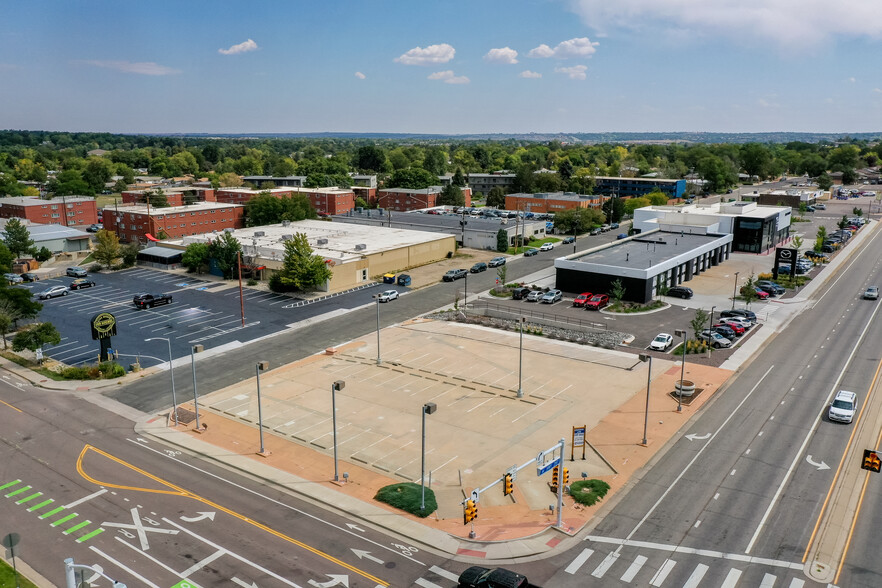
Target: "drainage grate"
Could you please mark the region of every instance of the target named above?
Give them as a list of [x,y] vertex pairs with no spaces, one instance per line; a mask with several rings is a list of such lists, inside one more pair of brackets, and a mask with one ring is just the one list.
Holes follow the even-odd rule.
[[[705,389],[696,387],[693,392],[690,396],[682,395],[682,404],[688,406],[697,398],[698,398]],[[677,389],[675,390],[668,393],[668,394],[674,401],[678,401],[679,397]]]

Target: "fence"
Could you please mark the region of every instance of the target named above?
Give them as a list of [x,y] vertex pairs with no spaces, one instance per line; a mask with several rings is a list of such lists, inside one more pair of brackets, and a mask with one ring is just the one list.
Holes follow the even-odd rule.
[[565,328],[575,328],[599,331],[609,331],[607,323],[598,323],[590,320],[543,312],[536,307],[525,303],[516,307],[500,304],[484,299],[480,299],[476,301],[470,301],[468,311],[479,311],[484,310],[486,316],[516,320],[523,316],[534,323]]

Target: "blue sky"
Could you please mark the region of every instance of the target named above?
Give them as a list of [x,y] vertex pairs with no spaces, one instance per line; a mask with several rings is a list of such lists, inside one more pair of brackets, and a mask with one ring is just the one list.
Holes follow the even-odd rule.
[[472,0],[173,1],[34,1],[5,3],[0,39],[0,128],[116,132],[401,132],[450,133],[711,131],[716,132],[866,132],[882,130],[882,10],[875,0]]

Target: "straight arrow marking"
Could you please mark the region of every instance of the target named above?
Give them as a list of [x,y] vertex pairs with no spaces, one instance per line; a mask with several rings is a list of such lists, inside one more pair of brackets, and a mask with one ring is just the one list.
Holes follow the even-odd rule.
[[383,565],[385,562],[371,555],[370,552],[351,548],[351,551],[360,559],[367,559],[376,563]]

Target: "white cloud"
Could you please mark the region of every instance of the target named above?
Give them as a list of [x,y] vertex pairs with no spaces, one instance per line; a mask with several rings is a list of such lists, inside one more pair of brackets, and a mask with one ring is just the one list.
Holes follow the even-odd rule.
[[356,78],[363,80],[366,78],[365,74],[359,71],[358,71],[354,74]]
[[534,72],[530,70],[525,70],[519,74],[519,77],[533,79],[542,77],[542,73]]
[[470,83],[470,79],[465,76],[456,76],[452,70],[442,71],[433,73],[428,76],[428,79],[433,80],[439,80],[449,84],[466,84]]
[[136,62],[105,60],[86,60],[81,62],[93,66],[111,69],[128,73],[159,76],[164,75],[178,74],[182,71],[169,67],[160,65],[153,62]]
[[852,77],[848,78],[848,80],[849,82],[854,83],[856,82],[856,78],[855,77]]
[[587,76],[586,75],[587,66],[583,65],[577,65],[570,67],[557,67],[554,69],[555,73],[559,73],[566,74],[570,79],[581,80],[585,80]]
[[875,88],[871,91],[874,93],[878,93],[882,94],[882,89],[878,88]]
[[230,55],[242,53],[256,50],[260,47],[251,38],[241,43],[233,45],[227,49],[218,49],[219,54]]
[[484,60],[490,62],[504,64],[518,64],[517,56],[519,55],[517,51],[506,46],[503,48],[493,48],[484,56]]
[[559,59],[576,58],[582,58],[589,57],[596,52],[597,42],[592,42],[586,37],[576,38],[561,42],[553,49],[547,45],[542,44],[528,52],[528,57],[541,58],[549,58],[551,57]]
[[424,48],[420,47],[416,47],[408,51],[397,58],[393,61],[407,65],[430,65],[444,63],[448,62],[454,58],[455,50],[451,45],[444,43],[443,44],[431,45]]
[[690,38],[705,37],[711,40],[723,35],[745,43],[752,43],[758,37],[782,47],[793,49],[820,44],[829,38],[861,36],[876,39],[882,38],[882,11],[877,3],[864,0],[841,0],[834,2],[825,0],[683,0],[567,0],[571,10],[579,16],[587,26],[607,34],[618,28],[652,32],[656,35],[673,31],[689,34]]

